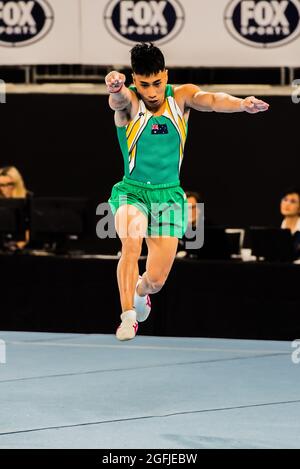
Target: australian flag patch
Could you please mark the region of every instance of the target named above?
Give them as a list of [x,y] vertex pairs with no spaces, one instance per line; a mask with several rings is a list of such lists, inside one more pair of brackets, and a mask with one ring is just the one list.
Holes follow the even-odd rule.
[[151,134],[157,135],[155,134],[168,134],[168,129],[167,124],[154,124],[152,125]]

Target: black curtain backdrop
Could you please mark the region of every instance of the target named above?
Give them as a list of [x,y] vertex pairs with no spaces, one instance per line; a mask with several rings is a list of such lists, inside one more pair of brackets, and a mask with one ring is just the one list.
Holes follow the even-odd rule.
[[[198,190],[204,194],[206,216],[215,223],[233,226],[256,225],[280,225],[279,204],[281,192],[285,187],[299,182],[300,160],[298,151],[300,106],[292,103],[291,97],[271,97],[262,98],[271,104],[269,112],[256,115],[208,113],[192,111],[189,123],[189,134],[181,174],[182,187],[186,190]],[[9,94],[5,105],[0,105],[1,139],[0,167],[14,164],[22,173],[28,187],[37,196],[87,196],[96,201],[102,202],[108,199],[112,185],[123,177],[123,162],[114,127],[113,112],[108,108],[107,96],[94,95]]]

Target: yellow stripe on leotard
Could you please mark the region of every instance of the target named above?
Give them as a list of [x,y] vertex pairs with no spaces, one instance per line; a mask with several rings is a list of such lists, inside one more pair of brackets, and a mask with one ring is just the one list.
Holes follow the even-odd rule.
[[186,139],[186,126],[184,126],[176,109],[176,107],[174,107],[174,111],[171,107],[169,100],[169,98],[167,98],[166,103],[166,111],[174,124],[179,134],[181,144],[180,147],[180,154],[182,158]]

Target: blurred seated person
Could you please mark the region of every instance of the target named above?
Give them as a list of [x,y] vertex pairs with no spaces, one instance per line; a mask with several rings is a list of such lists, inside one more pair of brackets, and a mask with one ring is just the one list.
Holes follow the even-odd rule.
[[188,206],[188,224],[187,229],[183,238],[179,240],[178,247],[178,251],[176,257],[180,258],[185,257],[193,253],[192,249],[189,253],[186,249],[186,242],[192,242],[196,235],[196,230],[197,226],[201,221],[201,213],[198,204],[202,203],[203,199],[200,193],[192,191],[186,191],[185,193],[187,198]]
[[285,191],[281,200],[280,208],[281,214],[284,218],[281,225],[281,229],[289,229],[292,234],[294,239],[294,243],[295,257],[300,259],[300,188],[290,188]]
[[31,193],[27,190],[25,186],[24,181],[20,173],[16,168],[12,166],[8,166],[0,169],[0,192],[2,197],[7,198],[24,198],[28,197]]
[[286,229],[290,229],[291,233],[293,234],[300,230],[300,189],[292,188],[284,192],[280,206],[281,214],[284,218],[280,228]]
[[[27,190],[25,186],[24,181],[19,171],[13,166],[8,166],[0,169],[0,198],[27,198],[33,194]],[[16,242],[12,241],[6,243],[5,246],[9,251],[15,251],[19,249],[23,249],[29,241],[29,232],[26,232],[26,238],[24,241],[20,241]]]

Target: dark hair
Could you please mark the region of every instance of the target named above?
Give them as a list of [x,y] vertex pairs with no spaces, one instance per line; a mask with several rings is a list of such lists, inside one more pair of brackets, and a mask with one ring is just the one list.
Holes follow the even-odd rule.
[[199,192],[191,191],[186,191],[185,193],[187,198],[193,197],[195,198],[197,203],[199,203],[203,202],[203,197]]
[[165,60],[163,55],[160,49],[155,46],[150,42],[149,44],[145,43],[140,43],[134,46],[131,50],[131,63],[133,72],[137,74],[147,76],[154,75],[160,72],[165,70]]
[[281,197],[282,198],[286,197],[289,194],[296,193],[298,196],[300,201],[300,187],[295,186],[291,186],[287,188],[282,192]]

